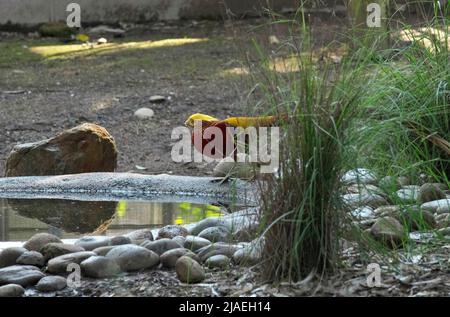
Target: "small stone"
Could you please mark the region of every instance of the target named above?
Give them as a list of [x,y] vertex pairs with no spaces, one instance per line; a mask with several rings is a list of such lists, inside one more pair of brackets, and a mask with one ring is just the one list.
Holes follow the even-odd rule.
[[272,45],[276,45],[280,44],[280,41],[276,35],[270,35],[269,38],[269,43]]
[[420,187],[418,197],[418,202],[421,204],[431,201],[439,200],[441,199],[445,199],[446,195],[442,189],[440,188],[438,184],[429,183],[425,183]]
[[356,194],[346,194],[342,196],[344,204],[346,205],[348,209],[353,210],[359,207],[365,206],[369,206],[373,208],[377,208],[381,206],[388,205],[389,203],[382,195],[375,194],[364,192]]
[[62,241],[56,236],[51,234],[45,233],[39,233],[34,235],[22,246],[25,248],[30,251],[40,251],[42,247],[49,243],[62,243]]
[[409,285],[414,281],[414,277],[410,275],[406,276],[400,276],[396,278],[400,281],[401,284],[405,285]]
[[28,250],[22,247],[9,247],[11,248],[7,248],[0,252],[0,268],[15,265],[18,258],[24,253],[28,251]]
[[172,249],[176,249],[181,247],[178,243],[170,239],[163,238],[158,240],[152,241],[147,241],[141,244],[141,246],[156,253],[156,254],[160,255],[167,251]]
[[141,108],[137,110],[136,110],[134,114],[135,116],[136,117],[141,120],[146,120],[150,119],[154,116],[154,112],[152,109],[148,108]]
[[450,226],[450,214],[438,214],[435,219],[437,223],[436,227],[439,228],[445,228]]
[[387,192],[393,192],[399,189],[400,186],[396,178],[392,176],[385,176],[379,181],[378,186]]
[[156,266],[159,262],[159,258],[158,254],[143,247],[132,244],[124,245],[118,246],[114,248],[106,254],[106,257],[115,260],[120,267],[122,271],[133,271],[150,268]]
[[230,177],[242,179],[251,179],[255,177],[255,173],[257,169],[256,165],[250,162],[244,161],[231,161],[227,158],[225,158],[220,160],[214,168],[212,173],[214,177]]
[[191,235],[196,236],[202,231],[207,228],[211,227],[222,226],[227,226],[226,221],[221,218],[206,218],[196,223],[190,230]]
[[45,262],[46,262],[51,259],[62,255],[67,254],[85,251],[85,249],[79,246],[71,244],[61,243],[49,243],[44,246],[44,247],[40,249],[40,253],[44,256]]
[[95,252],[87,251],[82,251],[84,252],[79,252],[62,255],[54,258],[48,261],[47,269],[51,274],[67,273],[67,266],[72,263],[79,264],[86,259],[92,256],[96,256]]
[[167,225],[159,230],[157,239],[159,239],[166,238],[171,239],[177,236],[187,236],[189,233],[187,229],[182,226],[178,225]]
[[405,230],[402,225],[399,221],[392,217],[384,217],[378,219],[376,223],[371,227],[370,232],[375,239],[385,244],[390,247],[397,247],[401,245],[405,234]]
[[133,244],[138,244],[138,245],[147,240],[153,241],[154,239],[151,229],[138,229],[140,230],[133,231],[124,235],[124,236],[129,238],[131,239]]
[[205,261],[205,265],[208,267],[213,268],[225,268],[230,266],[231,260],[230,258],[224,255],[216,255],[209,258]]
[[217,226],[219,227],[212,227],[204,229],[203,231],[198,234],[198,237],[206,239],[212,242],[228,242],[232,240],[232,236],[230,231],[225,227],[221,226]]
[[370,184],[364,184],[358,183],[360,184],[353,184],[347,187],[347,191],[348,193],[361,194],[361,193],[372,194],[384,195],[384,191],[378,187],[374,185]]
[[378,217],[391,216],[395,216],[401,209],[401,207],[396,205],[386,205],[388,206],[383,206],[379,207],[374,210],[374,214]]
[[166,97],[159,95],[154,95],[150,97],[149,100],[152,103],[162,103],[166,101]]
[[414,203],[417,201],[419,194],[420,187],[415,185],[410,185],[406,187],[404,187],[396,192],[396,195],[399,200],[404,203]]
[[186,238],[185,236],[176,236],[172,238],[172,240],[179,244],[181,246],[183,246],[185,242]]
[[424,210],[427,210],[434,213],[440,213],[438,214],[445,213],[450,213],[450,199],[440,199],[442,200],[438,200],[427,202],[421,205],[420,208]]
[[35,285],[41,278],[45,276],[40,270],[40,269],[34,266],[13,265],[0,269],[0,285],[7,284],[16,284],[20,285],[24,287]]
[[377,182],[377,178],[374,172],[364,168],[356,168],[358,169],[351,170],[345,173],[342,178],[341,181],[345,184],[353,184],[357,183],[370,184],[374,184]]
[[232,257],[234,263],[243,266],[248,266],[256,264],[261,261],[262,255],[263,245],[261,241],[255,240],[235,252]]
[[102,256],[93,256],[83,261],[80,265],[83,275],[88,277],[97,278],[102,278],[114,276],[120,273],[121,269],[115,260]]
[[77,240],[74,244],[83,248],[87,251],[91,251],[95,249],[103,246],[107,246],[111,244],[111,240],[109,237],[105,236],[86,236]]
[[20,297],[24,295],[25,290],[21,285],[15,284],[9,284],[0,287],[0,297]]
[[361,220],[374,218],[375,217],[375,213],[373,208],[369,206],[365,206],[354,209],[351,213],[352,215],[352,216],[356,218]]
[[24,253],[17,259],[16,263],[18,264],[25,265],[31,265],[35,266],[40,267],[44,266],[45,262],[44,256],[40,253],[36,251],[28,251]]
[[128,244],[132,244],[132,240],[128,237],[124,236],[115,236],[110,239],[110,245],[113,246]]
[[199,283],[205,279],[205,273],[203,269],[200,264],[190,257],[186,256],[181,256],[177,261],[175,267],[176,272],[179,280],[184,283]]
[[123,36],[126,31],[120,28],[113,28],[106,25],[99,25],[89,29],[88,32],[94,34],[110,34],[114,36]]
[[217,242],[197,250],[196,252],[198,256],[202,262],[206,261],[208,258],[217,255],[225,255],[231,258],[236,251],[242,248],[242,246],[220,242]]
[[100,256],[106,256],[107,253],[115,247],[117,247],[113,245],[111,246],[106,246],[97,248],[93,250],[93,252]]
[[66,278],[59,276],[46,276],[40,280],[36,286],[36,289],[41,292],[52,292],[59,291],[67,287],[67,282]]
[[411,181],[409,177],[405,176],[400,176],[397,178],[397,182],[400,187],[402,187],[406,186],[411,185]]
[[195,252],[196,251],[211,244],[211,241],[208,240],[203,238],[191,235],[187,236],[185,241],[184,243],[184,247]]
[[376,219],[368,219],[366,220],[362,220],[355,222],[353,222],[353,224],[355,227],[358,226],[362,228],[363,230],[370,229],[370,228],[376,221]]
[[197,260],[198,260],[197,256],[191,251],[187,249],[183,248],[178,248],[176,249],[172,249],[165,252],[160,256],[160,260],[162,265],[167,268],[171,268],[175,267],[175,265],[178,259],[183,256],[188,256]]
[[99,38],[97,41],[97,44],[102,45],[102,44],[106,44],[108,42],[106,38],[102,37],[103,38]]

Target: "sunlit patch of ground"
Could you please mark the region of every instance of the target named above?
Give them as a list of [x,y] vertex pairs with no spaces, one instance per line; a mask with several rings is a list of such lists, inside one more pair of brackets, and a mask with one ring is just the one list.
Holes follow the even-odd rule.
[[155,48],[172,47],[208,41],[208,38],[176,38],[172,39],[167,39],[155,41],[126,42],[118,43],[94,44],[87,43],[77,44],[42,45],[30,47],[30,51],[33,53],[38,54],[47,59],[57,58],[78,57],[93,55],[101,55],[101,54],[118,52],[124,50],[133,50]]
[[399,31],[396,35],[400,40],[407,42],[412,42],[419,43],[425,47],[432,51],[436,48],[434,43],[438,42],[445,43],[450,41],[450,27],[445,28],[425,27],[417,28],[407,29]]

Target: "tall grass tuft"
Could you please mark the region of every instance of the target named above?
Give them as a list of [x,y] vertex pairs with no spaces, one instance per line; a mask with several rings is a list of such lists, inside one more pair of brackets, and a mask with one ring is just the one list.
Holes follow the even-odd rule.
[[447,181],[450,177],[450,60],[449,42],[450,34],[446,20],[436,18],[420,27],[404,26],[397,36],[398,45],[392,58],[377,66],[376,73],[365,97],[362,103],[373,114],[370,119],[365,121],[366,128],[361,134],[360,151],[366,153],[372,153],[367,163],[376,166],[381,170],[391,169],[401,173],[409,169],[408,173],[417,175],[421,172],[431,175],[438,181]]
[[[289,112],[290,120],[283,126],[280,147],[280,167],[277,175],[266,177],[260,182],[263,223],[265,227],[262,278],[272,281],[288,280],[293,281],[301,279],[313,272],[323,274],[333,271],[339,262],[340,239],[347,217],[341,203],[339,178],[343,170],[360,165],[378,170],[381,175],[418,175],[422,171],[440,181],[448,181],[450,174],[450,75],[449,29],[446,20],[435,18],[422,29],[405,25],[391,36],[393,47],[380,52],[379,48],[361,42],[338,66],[315,59],[309,37],[310,33],[301,14],[300,35],[294,35],[269,56],[258,47],[259,57],[258,72],[249,72],[258,78],[259,108],[268,108],[273,113]],[[359,43],[354,37],[350,42]],[[372,58],[379,55],[383,58]]]
[[279,71],[273,65],[281,58],[262,55],[259,70],[262,75],[259,86],[264,93],[262,103],[276,113],[288,113],[290,118],[281,128],[280,153],[280,166],[277,174],[263,178],[260,183],[262,216],[266,229],[263,234],[265,243],[263,253],[262,277],[266,280],[275,281],[287,280],[294,281],[301,279],[313,272],[320,274],[331,272],[336,268],[339,258],[339,243],[340,229],[343,221],[339,190],[339,181],[344,161],[344,149],[349,126],[355,113],[359,86],[354,80],[356,71],[344,66],[325,64],[318,65],[309,51],[308,33],[303,28],[301,41],[292,41],[286,46],[293,50],[288,54],[289,58],[290,71]]

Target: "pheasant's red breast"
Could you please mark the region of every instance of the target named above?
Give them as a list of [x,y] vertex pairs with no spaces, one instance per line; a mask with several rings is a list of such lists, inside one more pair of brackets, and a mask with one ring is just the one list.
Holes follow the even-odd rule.
[[227,129],[226,123],[219,121],[212,122],[202,121],[202,125],[201,129],[195,127],[192,133],[192,142],[196,150],[206,156],[216,159],[224,158],[233,154],[234,152],[234,136],[230,129]]

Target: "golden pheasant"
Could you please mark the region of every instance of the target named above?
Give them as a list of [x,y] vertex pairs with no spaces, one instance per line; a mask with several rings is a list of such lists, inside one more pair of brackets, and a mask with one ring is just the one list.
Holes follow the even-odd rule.
[[[192,142],[196,150],[205,155],[214,158],[224,158],[232,155],[236,155],[236,147],[234,137],[230,129],[226,127],[244,128],[253,127],[269,127],[288,119],[288,115],[284,114],[277,116],[247,117],[232,117],[222,120],[203,114],[197,113],[192,115],[184,122],[187,127],[193,128],[192,135]],[[215,136],[213,137],[204,132],[208,127],[215,127],[219,128],[225,138],[224,138],[221,149],[212,148],[211,151],[205,151],[205,149],[209,143],[213,141]],[[195,123],[196,121],[201,123],[201,129],[195,129]]]

